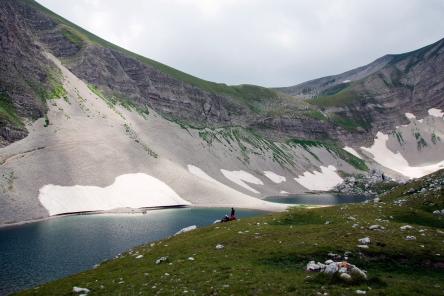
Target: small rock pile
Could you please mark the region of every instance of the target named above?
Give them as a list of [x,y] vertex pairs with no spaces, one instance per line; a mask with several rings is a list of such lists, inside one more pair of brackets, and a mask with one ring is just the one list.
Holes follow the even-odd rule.
[[368,175],[364,175],[345,177],[342,183],[338,184],[333,190],[334,191],[344,193],[359,194],[363,194],[374,195],[380,193],[375,191],[372,187],[376,184],[381,183],[390,183],[395,181],[391,178],[384,175],[382,171],[376,170],[371,170]]
[[442,216],[444,216],[444,209],[440,210],[437,210],[433,211],[433,215]]
[[309,262],[306,267],[306,271],[313,272],[320,272],[328,274],[332,276],[337,276],[341,280],[348,283],[354,282],[358,282],[367,280],[367,276],[366,272],[351,264],[346,261],[342,261],[336,262],[332,260],[328,260],[323,263],[312,261]]
[[436,179],[429,177],[428,177],[424,179],[424,184],[419,188],[411,188],[407,190],[402,194],[407,195],[414,195],[412,194],[431,192],[438,191],[442,190],[444,187],[444,179],[442,178],[436,178]]

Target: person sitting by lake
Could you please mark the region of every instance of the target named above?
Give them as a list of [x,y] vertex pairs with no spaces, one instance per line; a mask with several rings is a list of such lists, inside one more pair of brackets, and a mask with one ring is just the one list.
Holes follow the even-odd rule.
[[230,217],[227,215],[225,215],[223,219],[222,218],[221,222],[229,222],[230,221]]
[[227,222],[231,221],[236,220],[235,212],[234,208],[231,208],[231,211],[230,216],[226,215],[224,217],[221,221],[222,222]]

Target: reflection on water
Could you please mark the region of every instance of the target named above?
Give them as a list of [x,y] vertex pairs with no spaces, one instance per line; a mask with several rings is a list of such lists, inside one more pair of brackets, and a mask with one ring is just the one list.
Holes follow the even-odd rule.
[[298,194],[282,196],[273,196],[265,198],[264,200],[277,203],[294,204],[322,205],[332,205],[350,203],[359,203],[374,197],[366,195],[335,194],[323,193],[318,194]]
[[[151,211],[145,215],[139,214],[127,214],[89,215],[62,217],[45,221],[0,229],[0,295],[5,295],[9,293],[30,287],[91,268],[97,263],[113,257],[119,253],[135,246],[168,237],[184,227],[192,225],[202,226],[207,225],[229,213],[229,209],[202,209],[184,208],[182,209],[170,209]],[[264,214],[264,212],[248,210],[237,210],[238,217],[246,217]]]

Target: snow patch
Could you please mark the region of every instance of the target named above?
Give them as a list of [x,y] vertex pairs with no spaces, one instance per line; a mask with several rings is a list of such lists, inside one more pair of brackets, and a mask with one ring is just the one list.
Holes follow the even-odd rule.
[[416,119],[416,116],[414,114],[410,113],[405,113],[406,118],[410,120]]
[[442,112],[442,110],[436,108],[432,108],[428,110],[428,114],[432,116],[437,117],[443,118],[444,116],[444,112]]
[[285,194],[285,195],[289,194],[289,192],[282,190],[281,189],[280,194]]
[[271,171],[264,171],[264,175],[272,181],[277,184],[281,183],[286,181],[286,177],[285,176],[281,176]]
[[201,169],[200,168],[193,165],[188,164],[187,167],[189,172],[196,176],[205,180],[213,183],[220,184],[220,182],[219,182],[210,176]]
[[387,147],[387,143],[389,136],[382,133],[383,132],[378,132],[375,139],[374,143],[370,148],[360,147],[364,150],[371,153],[373,156],[373,160],[377,162],[381,165],[388,168],[398,172],[403,175],[410,178],[418,178],[423,176],[434,172],[444,167],[444,161],[429,165],[416,167],[410,166],[406,159],[405,159],[401,153],[392,151]]
[[352,81],[350,80],[346,80],[342,81],[342,83],[348,83]]
[[252,188],[248,185],[244,182],[246,182],[258,185],[264,185],[262,181],[253,175],[249,173],[242,170],[236,171],[230,171],[222,169],[221,170],[222,174],[228,179],[233,182],[252,192],[259,194],[260,192]]
[[351,154],[360,159],[362,159],[362,158],[356,150],[351,147],[346,146],[342,149],[344,150]]
[[307,171],[301,176],[294,178],[298,183],[310,190],[325,190],[323,191],[329,190],[343,181],[343,179],[336,173],[337,169],[332,165],[326,166],[328,167],[322,166],[320,167],[321,171],[315,171],[312,173]]
[[141,173],[123,175],[116,177],[114,183],[106,187],[74,185],[76,186],[62,186],[50,184],[42,187],[39,191],[39,199],[41,203],[48,211],[50,216],[65,213],[102,210],[108,210],[125,207],[135,208],[180,205],[187,205],[191,203],[183,199],[172,189],[166,184],[160,180],[149,175]]

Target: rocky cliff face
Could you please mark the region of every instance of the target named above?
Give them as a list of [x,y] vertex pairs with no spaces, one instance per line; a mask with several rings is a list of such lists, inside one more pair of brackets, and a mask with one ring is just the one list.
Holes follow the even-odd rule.
[[294,86],[277,88],[275,89],[292,96],[305,98],[308,99],[316,97],[323,94],[328,89],[341,88],[341,85],[354,81],[362,79],[380,70],[385,66],[393,59],[393,55],[387,55],[382,57],[367,65],[336,75],[328,76],[308,81]]
[[423,117],[427,114],[427,110],[431,108],[443,108],[444,104],[444,39],[435,43],[415,51],[403,54],[385,56],[366,66],[337,75],[311,81],[292,87],[278,89],[281,91],[297,97],[310,98],[309,102],[317,106],[331,117],[338,116],[346,121],[342,123],[351,127],[364,128],[369,132],[356,134],[357,142],[350,142],[346,139],[345,143],[370,145],[373,137],[378,131],[390,132],[394,130],[395,126],[409,123],[404,113],[413,113]]
[[[296,137],[304,139],[327,140],[333,141],[351,139],[346,128],[330,120],[321,120],[312,114],[318,108],[294,99],[278,92],[255,86],[230,86],[204,81],[148,59],[135,55],[104,41],[46,10],[33,1],[27,0],[14,1],[7,0],[0,2],[1,22],[1,30],[7,32],[2,37],[2,66],[0,75],[2,82],[1,87],[8,104],[12,106],[9,116],[1,116],[1,124],[2,146],[26,136],[26,129],[18,120],[34,119],[44,116],[46,109],[46,100],[59,93],[59,77],[52,64],[42,54],[43,50],[50,52],[60,59],[73,73],[101,91],[105,96],[122,101],[127,101],[141,108],[150,107],[168,119],[181,122],[186,125],[201,127],[217,127],[237,125],[253,129],[275,140],[285,140]],[[15,122],[8,117],[18,118]]]
[[29,22],[23,17],[19,17],[19,14],[28,15],[32,14],[32,9],[26,14],[12,1],[1,1],[0,6],[0,124],[0,144],[1,146],[22,138],[28,134],[23,124],[23,120],[30,119],[35,119],[43,116],[47,106],[41,97],[44,89],[48,88],[50,67],[41,52],[42,50],[35,42],[32,35],[29,34],[29,26],[33,25],[37,27],[42,24]]
[[390,132],[398,125],[407,123],[404,112],[412,112],[423,116],[429,108],[443,108],[443,96],[443,40],[416,51],[399,55],[387,55],[370,64],[338,75],[321,78],[292,87],[272,90],[254,86],[230,86],[205,81],[124,50],[97,37],[56,15],[30,0],[5,0],[0,3],[1,20],[0,29],[3,33],[1,39],[1,85],[2,103],[7,111],[0,113],[0,144],[5,145],[26,136],[26,129],[22,122],[44,116],[47,108],[46,100],[61,93],[58,73],[41,52],[48,51],[61,60],[72,72],[113,101],[123,101],[143,109],[149,107],[169,119],[188,126],[207,127],[240,126],[253,129],[272,140],[285,141],[292,138],[337,142],[352,146],[369,145],[378,131]]

